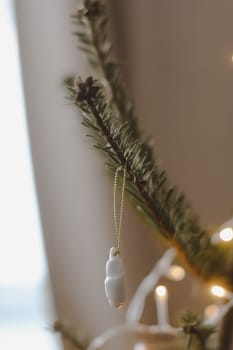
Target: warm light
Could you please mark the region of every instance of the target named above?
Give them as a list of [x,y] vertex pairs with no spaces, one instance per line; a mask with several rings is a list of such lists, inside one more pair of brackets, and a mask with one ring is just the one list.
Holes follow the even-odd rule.
[[134,350],[146,350],[146,345],[144,343],[140,342],[136,343],[134,346]]
[[157,321],[159,326],[166,326],[169,324],[168,319],[168,294],[166,286],[160,285],[156,287],[155,292],[155,299],[157,310]]
[[205,320],[206,319],[210,319],[214,318],[218,315],[219,309],[220,308],[216,305],[214,304],[210,304],[212,305],[207,306],[204,311]]
[[231,241],[233,238],[233,232],[232,228],[228,227],[227,227],[223,229],[222,229],[219,234],[219,235],[221,239],[222,240],[226,242]]
[[165,297],[167,294],[167,288],[165,286],[161,285],[158,285],[160,286],[156,287],[156,291],[155,289],[156,294],[160,297]]
[[181,266],[177,265],[172,265],[169,269],[168,274],[167,272],[167,277],[171,279],[172,280],[176,281],[180,281],[184,279],[185,275],[185,271]]
[[226,295],[226,291],[221,286],[215,285],[211,287],[211,292],[213,295],[221,298],[225,296]]

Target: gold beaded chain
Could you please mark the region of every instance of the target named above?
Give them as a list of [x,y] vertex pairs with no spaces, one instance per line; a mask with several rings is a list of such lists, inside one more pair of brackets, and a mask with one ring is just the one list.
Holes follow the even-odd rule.
[[115,254],[116,255],[120,254],[120,242],[121,230],[123,214],[124,204],[124,197],[126,181],[126,167],[123,168],[123,175],[122,180],[121,197],[119,213],[119,222],[117,217],[116,198],[116,194],[118,187],[118,178],[119,172],[122,168],[121,166],[120,166],[116,168],[114,179],[113,196],[113,206],[114,226],[114,235],[116,240],[116,244],[117,248]]

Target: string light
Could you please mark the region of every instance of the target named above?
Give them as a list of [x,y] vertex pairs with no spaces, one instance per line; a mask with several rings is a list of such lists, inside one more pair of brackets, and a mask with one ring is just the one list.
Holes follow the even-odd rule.
[[[106,344],[114,338],[128,333],[156,335],[161,338],[161,334],[167,339],[171,340],[171,337],[175,337],[183,332],[181,328],[173,328],[169,323],[168,300],[169,294],[165,285],[156,285],[161,277],[170,275],[174,278],[177,278],[177,274],[181,279],[181,275],[185,276],[185,271],[181,271],[180,266],[171,264],[176,255],[175,250],[170,247],[159,260],[151,271],[140,284],[128,308],[126,315],[126,322],[108,329],[104,331],[101,335],[95,338],[90,344],[87,350],[96,350],[105,347]],[[213,304],[206,307],[204,311],[204,315],[203,326],[216,326],[227,313],[230,308],[233,307],[233,294],[219,285],[213,285],[210,289],[212,294],[217,297],[226,299],[226,303],[218,306]],[[144,308],[146,296],[154,289],[155,300],[157,308],[157,325],[148,326],[140,323],[140,321]],[[148,350],[153,348],[145,342],[138,339],[133,348],[135,350]]]
[[230,227],[225,227],[221,229],[220,232],[218,232],[214,233],[211,237],[211,240],[212,244],[217,244],[221,241],[228,242],[232,240],[233,240],[233,229]]
[[221,240],[225,241],[226,242],[231,241],[233,238],[233,231],[231,227],[226,227],[222,229],[219,234]]
[[211,293],[215,296],[220,297],[218,298],[222,298],[226,296],[226,292],[224,288],[220,286],[216,285],[213,285],[211,288]]
[[[211,243],[213,244],[217,244],[221,241],[225,242],[229,242],[233,240],[233,218],[232,218],[228,220],[221,226],[221,228],[211,236]],[[232,59],[233,61],[233,57],[232,55]]]
[[158,324],[160,327],[164,327],[166,328],[169,323],[168,320],[168,294],[166,286],[160,285],[155,288],[155,298],[157,309],[157,318]]
[[176,281],[180,281],[184,279],[185,277],[185,271],[182,266],[176,265],[172,265],[169,269],[167,275],[167,277],[171,279],[172,280]]
[[165,297],[167,294],[167,290],[165,286],[161,285],[160,284],[157,288],[156,286],[156,290],[155,290],[157,295],[160,297]]

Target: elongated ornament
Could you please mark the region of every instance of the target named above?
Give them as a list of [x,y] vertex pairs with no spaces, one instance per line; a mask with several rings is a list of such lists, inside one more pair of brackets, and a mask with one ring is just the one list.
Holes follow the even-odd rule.
[[109,259],[106,264],[106,268],[105,289],[105,293],[107,297],[108,301],[110,305],[117,308],[121,308],[124,304],[125,300],[125,280],[124,275],[125,275],[123,263],[120,255],[116,254],[116,250],[113,246],[110,250],[109,255]]

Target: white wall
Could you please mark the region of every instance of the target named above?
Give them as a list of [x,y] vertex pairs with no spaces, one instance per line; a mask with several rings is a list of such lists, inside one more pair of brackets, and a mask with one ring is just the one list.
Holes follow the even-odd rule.
[[210,226],[220,225],[233,214],[233,188],[232,184],[233,172],[232,157],[233,141],[232,137],[233,123],[233,102],[232,98],[233,82],[233,42],[232,38],[233,28],[232,16],[233,12],[233,4],[231,0],[179,1],[128,0],[123,2],[121,13],[125,24],[124,39],[124,45],[127,49],[129,75],[137,106],[138,114],[143,128],[155,137],[155,149],[172,180],[180,186],[187,194],[206,225]]

